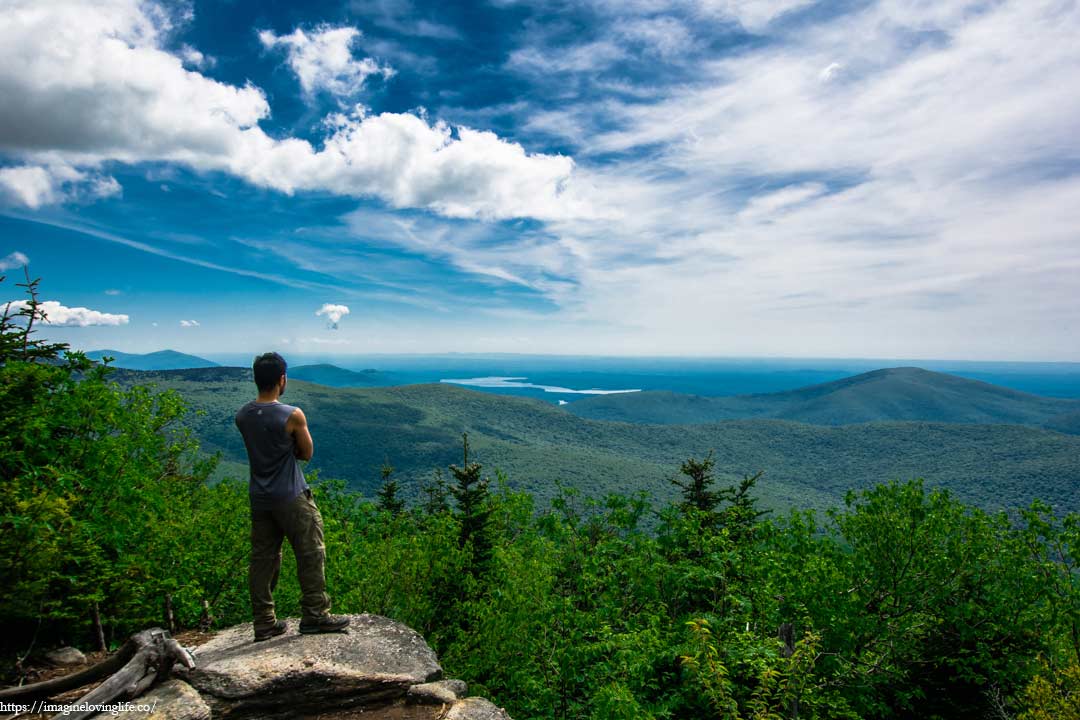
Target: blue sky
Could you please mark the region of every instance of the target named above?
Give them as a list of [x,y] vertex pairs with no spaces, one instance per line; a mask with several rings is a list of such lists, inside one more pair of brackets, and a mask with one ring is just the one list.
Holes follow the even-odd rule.
[[50,336],[80,347],[142,352],[168,347],[191,352],[504,352],[582,354],[1080,360],[1080,85],[1080,8],[1063,0],[828,0],[591,0],[443,3],[397,0],[314,2],[11,2],[0,8],[0,263],[10,280],[28,261],[51,307]]

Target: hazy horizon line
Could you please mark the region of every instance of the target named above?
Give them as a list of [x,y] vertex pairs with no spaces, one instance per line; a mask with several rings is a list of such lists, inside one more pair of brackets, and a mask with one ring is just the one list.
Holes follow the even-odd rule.
[[[787,361],[864,362],[886,361],[891,362],[974,363],[994,364],[1059,365],[1076,366],[1080,372],[1080,360],[1021,360],[1011,359],[857,356],[807,356],[729,355],[663,354],[635,355],[627,354],[523,353],[497,351],[446,351],[425,353],[387,352],[281,351],[282,356],[303,357],[365,358],[379,357],[390,358],[433,358],[454,357],[477,358],[534,358],[612,360],[678,360],[712,362],[764,361],[779,362]],[[248,353],[241,351],[215,351],[207,352],[179,350],[168,348],[143,352],[124,351],[114,347],[82,351],[87,353],[118,352],[128,355],[147,355],[158,352],[170,351],[188,355],[193,355],[209,360],[215,358],[231,358],[242,355],[250,355],[253,359],[260,352]]]

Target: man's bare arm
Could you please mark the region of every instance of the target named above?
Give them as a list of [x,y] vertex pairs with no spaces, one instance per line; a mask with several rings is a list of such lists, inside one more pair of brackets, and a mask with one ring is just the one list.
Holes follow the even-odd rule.
[[294,437],[294,453],[297,458],[304,461],[310,461],[313,455],[313,440],[308,427],[306,417],[300,408],[296,408],[288,418],[285,431]]

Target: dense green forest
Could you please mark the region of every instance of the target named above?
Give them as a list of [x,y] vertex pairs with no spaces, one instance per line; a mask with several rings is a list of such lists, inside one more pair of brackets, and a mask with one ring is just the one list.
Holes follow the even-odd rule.
[[[1039,720],[1080,718],[1080,515],[1057,513],[1041,501],[1009,512],[988,513],[907,475],[853,490],[830,510],[764,514],[758,499],[770,481],[772,455],[754,463],[766,475],[722,476],[708,449],[723,439],[717,430],[697,436],[694,457],[671,458],[691,445],[659,450],[653,461],[672,479],[666,501],[644,492],[591,494],[564,483],[541,503],[493,466],[485,396],[462,391],[442,397],[459,419],[456,456],[424,455],[428,416],[388,399],[385,418],[408,445],[443,475],[426,481],[410,504],[401,503],[393,469],[381,467],[378,500],[348,490],[345,480],[314,480],[326,527],[329,587],[337,612],[376,612],[403,621],[426,635],[446,669],[521,718],[1009,718]],[[249,523],[245,482],[236,478],[209,483],[216,464],[192,435],[191,415],[177,391],[112,380],[112,370],[35,336],[41,320],[29,278],[30,302],[0,326],[0,468],[8,490],[0,514],[0,605],[6,673],[15,681],[19,658],[58,639],[93,646],[99,633],[113,647],[135,630],[163,623],[166,599],[179,626],[225,626],[249,620],[246,580]],[[575,417],[538,415],[516,432],[546,432],[547,444],[530,458],[539,466],[588,446],[590,425],[561,426]],[[280,615],[297,615],[299,596],[289,551],[277,594]],[[348,440],[349,427],[315,429],[318,454]],[[994,464],[996,447],[985,446],[967,456],[974,465]],[[304,403],[338,391],[309,386]],[[397,388],[380,397],[389,399],[432,390]],[[230,385],[207,390],[232,403]],[[634,426],[611,424],[632,437]]]
[[[538,400],[489,394],[445,383],[373,388],[333,388],[292,380],[292,372],[284,401],[304,407],[318,447],[312,465],[326,476],[346,479],[351,488],[371,497],[377,489],[383,463],[396,466],[405,497],[415,499],[434,468],[444,468],[460,454],[460,433],[468,430],[473,446],[488,467],[506,471],[512,487],[530,492],[544,509],[552,502],[558,483],[580,489],[584,496],[600,500],[610,492],[632,494],[643,490],[660,503],[675,499],[674,487],[666,480],[684,458],[715,450],[718,478],[729,483],[751,472],[767,471],[759,492],[763,506],[779,511],[794,507],[824,510],[842,502],[848,489],[869,487],[888,478],[921,476],[932,486],[950,488],[959,499],[988,510],[1028,505],[1035,498],[1047,498],[1061,512],[1080,508],[1080,437],[1019,425],[924,422],[872,422],[836,427],[773,419],[740,419],[706,424],[654,426],[579,418],[564,409]],[[194,412],[185,420],[205,450],[223,452],[223,475],[244,473],[245,449],[232,421],[237,408],[252,397],[250,368],[207,368],[143,373],[123,371],[114,374],[125,386],[148,385],[177,390]]]

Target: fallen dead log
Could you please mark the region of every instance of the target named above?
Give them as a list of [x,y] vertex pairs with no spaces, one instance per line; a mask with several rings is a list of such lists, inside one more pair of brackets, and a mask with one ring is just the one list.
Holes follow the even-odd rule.
[[[190,669],[195,667],[194,657],[162,628],[153,628],[135,634],[111,657],[88,669],[48,681],[0,690],[0,700],[10,703],[21,703],[48,699],[61,693],[107,677],[100,685],[78,700],[76,704],[92,706],[106,704],[121,700],[129,700],[139,696],[157,682],[167,679],[175,663],[179,662]],[[96,715],[95,711],[54,716],[66,720],[80,720]]]

